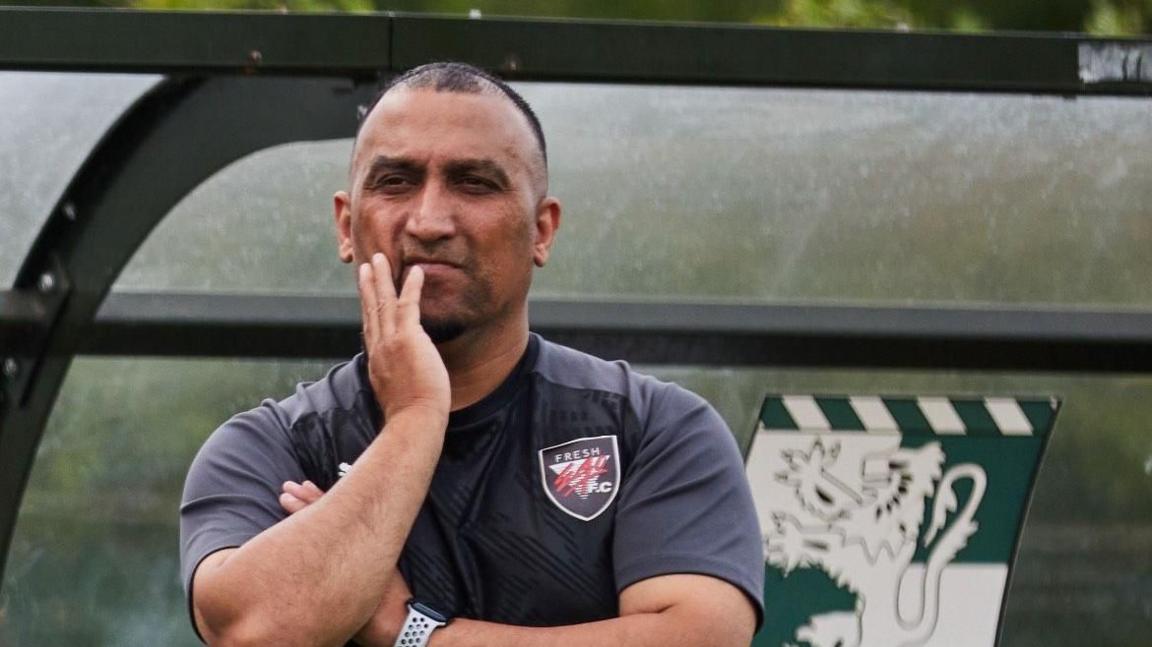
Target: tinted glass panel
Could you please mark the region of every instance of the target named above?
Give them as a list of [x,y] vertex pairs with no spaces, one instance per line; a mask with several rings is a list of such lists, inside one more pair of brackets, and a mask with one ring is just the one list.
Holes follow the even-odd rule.
[[[745,301],[807,300],[909,302],[978,302],[1152,305],[1152,182],[1152,122],[1147,99],[1083,98],[809,90],[526,84],[519,86],[539,111],[550,141],[553,191],[567,206],[552,264],[538,275],[535,294],[628,297],[727,298]],[[352,293],[351,275],[334,259],[330,194],[344,185],[350,143],[286,146],[255,155],[226,169],[195,192],[160,226],[122,277],[121,288]]]
[[104,132],[133,101],[158,79],[154,76],[0,72],[0,283],[10,284],[39,229],[75,172]]
[[260,403],[254,389],[287,395],[297,381],[322,374],[322,364],[213,361],[81,359],[74,363],[49,421],[22,506],[5,574],[0,619],[0,644],[28,646],[73,645],[139,646],[200,644],[190,629],[179,573],[178,510],[184,476],[194,454],[211,431],[228,416]]

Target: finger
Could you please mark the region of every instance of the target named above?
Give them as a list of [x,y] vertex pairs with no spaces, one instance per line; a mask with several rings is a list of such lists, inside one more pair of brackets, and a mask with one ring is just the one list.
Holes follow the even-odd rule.
[[394,333],[395,325],[395,310],[397,298],[392,278],[392,272],[389,260],[386,255],[378,252],[372,256],[373,277],[376,294],[378,318],[381,326],[380,332],[387,337]]
[[409,272],[398,300],[396,317],[398,326],[405,327],[419,326],[420,318],[419,304],[425,279],[423,268],[414,265]]
[[366,347],[370,347],[372,341],[379,337],[379,325],[376,292],[373,283],[373,269],[369,263],[362,263],[358,269],[357,282],[362,310],[362,324]]
[[291,514],[301,511],[309,505],[307,503],[286,492],[279,495],[279,502],[284,510]]
[[302,485],[303,489],[308,496],[308,501],[314,501],[320,498],[325,493],[320,488],[310,481],[305,481]]
[[284,483],[282,488],[284,492],[308,504],[315,502],[324,492],[306,480],[303,484],[290,481]]

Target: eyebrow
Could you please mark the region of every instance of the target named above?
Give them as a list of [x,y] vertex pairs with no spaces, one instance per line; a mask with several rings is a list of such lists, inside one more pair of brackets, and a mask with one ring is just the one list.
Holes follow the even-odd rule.
[[445,170],[448,176],[458,176],[473,172],[477,172],[488,176],[503,186],[510,186],[509,178],[503,167],[493,160],[480,158],[475,160],[470,158],[449,162],[446,166]]
[[[509,177],[501,165],[491,159],[483,158],[465,158],[446,163],[445,172],[449,177],[455,177],[469,173],[476,172],[487,175],[500,184],[506,187],[510,185]],[[418,174],[423,174],[425,170],[424,165],[410,158],[379,155],[372,160],[366,178],[372,178],[382,173],[399,171]]]
[[373,159],[368,171],[367,177],[371,178],[385,171],[394,171],[423,172],[422,167],[414,161],[408,158],[397,158],[384,155],[378,155]]

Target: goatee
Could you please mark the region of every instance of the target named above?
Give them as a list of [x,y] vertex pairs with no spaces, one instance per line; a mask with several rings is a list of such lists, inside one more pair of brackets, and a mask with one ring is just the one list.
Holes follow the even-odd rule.
[[464,324],[458,321],[446,320],[434,320],[422,318],[420,323],[426,333],[434,344],[439,344],[451,341],[462,335],[465,330]]

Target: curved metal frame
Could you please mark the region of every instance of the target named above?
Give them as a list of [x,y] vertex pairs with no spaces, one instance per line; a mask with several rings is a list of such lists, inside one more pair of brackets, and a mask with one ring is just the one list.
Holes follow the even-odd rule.
[[0,569],[2,574],[20,502],[44,426],[71,361],[114,280],[153,227],[191,190],[228,164],[258,150],[288,142],[346,137],[354,131],[357,105],[366,99],[369,88],[358,88],[347,81],[305,78],[168,78],[151,90],[122,117],[93,151],[58,202],[20,270],[15,283],[16,293],[41,293],[40,303],[56,305],[39,310],[44,336],[26,341],[7,382],[9,401],[0,414]]

